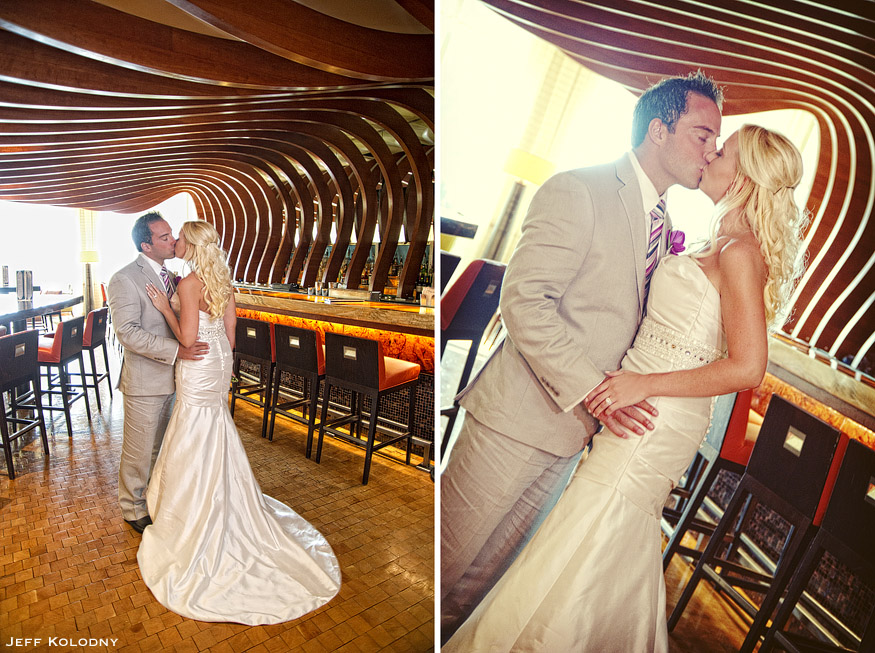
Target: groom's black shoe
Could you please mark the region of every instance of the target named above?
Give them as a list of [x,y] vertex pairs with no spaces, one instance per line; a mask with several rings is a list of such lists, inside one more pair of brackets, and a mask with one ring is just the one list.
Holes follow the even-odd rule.
[[147,526],[152,524],[151,518],[147,515],[136,520],[125,520],[133,529],[139,533],[143,533],[144,530]]

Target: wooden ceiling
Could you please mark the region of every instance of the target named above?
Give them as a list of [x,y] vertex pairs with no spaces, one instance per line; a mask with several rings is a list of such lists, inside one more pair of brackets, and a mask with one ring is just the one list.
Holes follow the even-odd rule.
[[873,163],[875,149],[875,1],[846,2],[807,0],[717,0],[707,3],[689,0],[585,2],[578,0],[485,0],[494,10],[538,36],[558,46],[584,66],[618,82],[637,95],[660,78],[701,69],[715,78],[725,89],[724,115],[791,108],[812,112],[820,127],[820,151],[817,174],[808,204],[813,216],[807,235],[809,267],[795,295],[793,315],[784,329],[788,334],[872,373],[875,343],[875,239]]
[[[199,216],[218,227],[236,279],[260,284],[341,280],[357,288],[378,226],[380,247],[369,285],[376,290],[385,286],[402,227],[411,246],[400,278],[401,294],[409,294],[415,286],[432,224],[434,201],[434,7],[428,0],[369,0],[366,6],[334,0],[263,0],[247,3],[230,0],[4,0],[0,5],[0,199],[120,212],[142,212],[179,193],[190,193]],[[357,245],[343,277],[338,277],[353,233]],[[337,242],[326,265],[321,266],[329,240]]]

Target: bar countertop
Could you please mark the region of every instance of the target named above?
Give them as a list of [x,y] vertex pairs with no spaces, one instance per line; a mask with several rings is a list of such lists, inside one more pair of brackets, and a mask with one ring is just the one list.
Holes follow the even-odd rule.
[[384,302],[373,302],[355,299],[315,296],[291,292],[268,291],[237,287],[235,291],[235,301],[239,309],[267,312],[383,330],[429,337],[434,337],[434,309],[411,304]]

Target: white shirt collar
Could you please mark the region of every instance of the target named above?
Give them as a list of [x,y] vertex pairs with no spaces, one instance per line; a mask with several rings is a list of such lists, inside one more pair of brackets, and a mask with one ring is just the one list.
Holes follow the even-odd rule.
[[640,164],[634,151],[629,151],[628,154],[637,178],[641,191],[644,214],[648,219],[649,226],[649,215],[652,210],[658,204],[660,197],[654,185],[644,171]]
[[147,262],[159,278],[160,280],[160,273],[162,266],[141,252],[140,257]]

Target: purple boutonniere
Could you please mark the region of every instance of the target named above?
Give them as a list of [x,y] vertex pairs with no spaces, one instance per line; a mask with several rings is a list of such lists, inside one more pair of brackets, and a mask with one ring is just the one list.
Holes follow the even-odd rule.
[[669,249],[668,253],[675,255],[682,253],[685,249],[684,243],[685,239],[685,235],[683,231],[679,230],[672,230],[669,235]]
[[177,285],[179,284],[182,278],[182,277],[178,275],[174,277],[174,284]]

